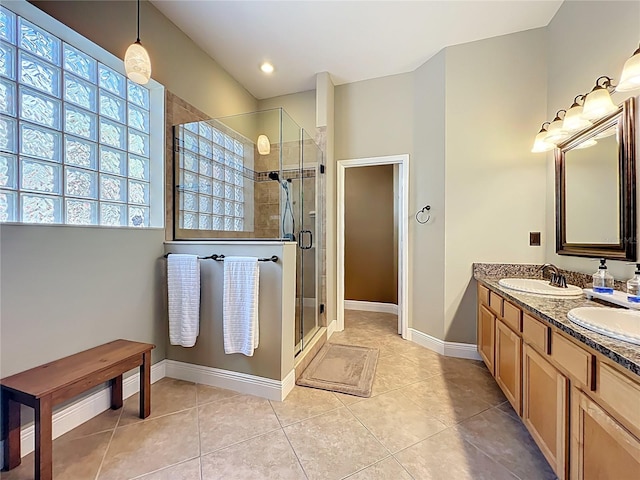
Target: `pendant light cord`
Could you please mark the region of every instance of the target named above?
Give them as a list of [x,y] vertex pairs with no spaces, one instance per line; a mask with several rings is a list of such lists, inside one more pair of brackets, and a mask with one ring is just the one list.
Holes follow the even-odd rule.
[[137,43],[140,43],[140,0],[137,0]]

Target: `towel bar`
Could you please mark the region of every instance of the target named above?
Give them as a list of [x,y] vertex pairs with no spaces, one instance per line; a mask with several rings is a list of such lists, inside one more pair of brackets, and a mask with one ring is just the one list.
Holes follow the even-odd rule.
[[[199,256],[198,259],[203,260],[212,259],[210,260],[220,261],[224,261],[226,255],[222,255],[214,254],[213,255],[202,257]],[[275,255],[269,257],[262,258],[258,258],[259,263],[260,262],[277,262],[279,261],[279,257]],[[163,258],[167,258],[171,253],[171,252],[164,255]]]

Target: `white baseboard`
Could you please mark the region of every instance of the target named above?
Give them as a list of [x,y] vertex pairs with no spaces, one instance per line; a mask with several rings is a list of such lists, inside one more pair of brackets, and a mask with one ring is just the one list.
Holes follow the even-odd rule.
[[383,313],[398,314],[398,305],[390,303],[374,302],[365,301],[349,300],[344,300],[344,309],[351,310],[369,311],[374,312]]
[[331,337],[336,330],[337,328],[337,320],[334,320],[330,322],[327,328],[327,340]]
[[281,381],[248,374],[181,362],[173,360],[166,360],[166,376],[172,378],[218,387],[266,398],[270,400],[282,401],[291,390],[295,382],[295,371],[293,370]]
[[282,381],[282,386],[281,390],[282,392],[280,401],[285,400],[288,395],[293,389],[295,386],[296,377],[295,373],[295,369],[292,369],[286,377]]
[[[54,439],[66,433],[110,408],[110,387],[106,387],[75,403],[55,412],[52,417],[53,437]],[[35,425],[21,428],[21,456],[23,457],[34,450],[35,432]],[[139,391],[139,372],[123,379],[123,398],[128,398]],[[165,359],[151,366],[151,384],[165,377]],[[0,441],[0,466],[3,462],[4,446]]]
[[476,344],[471,344],[451,342],[447,342],[411,328],[409,330],[409,340],[442,355],[466,359],[481,360]]

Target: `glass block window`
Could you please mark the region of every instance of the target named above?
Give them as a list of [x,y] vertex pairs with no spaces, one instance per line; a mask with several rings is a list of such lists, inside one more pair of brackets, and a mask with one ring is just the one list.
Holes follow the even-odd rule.
[[150,116],[151,106],[149,89],[128,80],[125,76],[79,49],[4,7],[0,7],[0,222],[48,223],[90,225],[148,227],[150,223]]
[[195,122],[176,127],[176,142],[178,147],[180,196],[180,205],[179,228],[189,230],[208,230],[238,232],[245,231],[245,189],[250,178],[245,177],[245,171],[252,172],[245,168],[245,146],[242,138],[216,128],[208,122]]

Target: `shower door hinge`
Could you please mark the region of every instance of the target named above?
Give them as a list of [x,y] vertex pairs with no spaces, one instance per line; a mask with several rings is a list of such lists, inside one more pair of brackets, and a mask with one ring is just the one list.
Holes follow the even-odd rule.
[[324,304],[320,304],[319,310],[321,314],[324,313],[325,309],[325,305]]
[[323,174],[325,173],[325,165],[321,164],[320,167],[320,173]]

